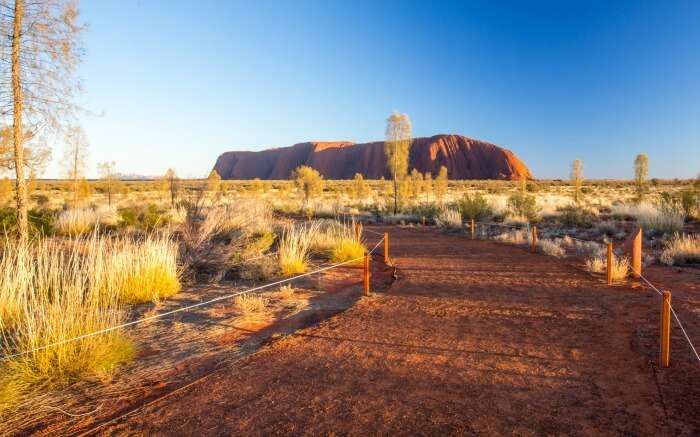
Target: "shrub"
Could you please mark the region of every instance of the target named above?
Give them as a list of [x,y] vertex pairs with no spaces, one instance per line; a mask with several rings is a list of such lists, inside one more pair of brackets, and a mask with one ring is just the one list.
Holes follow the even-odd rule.
[[241,319],[248,322],[255,322],[263,320],[270,317],[270,313],[267,308],[268,303],[267,299],[259,295],[251,294],[243,294],[235,297],[233,303],[234,307],[240,315]]
[[673,233],[682,231],[685,219],[685,217],[682,212],[669,206],[668,204],[657,205],[645,202],[633,205],[625,204],[612,205],[612,213],[614,217],[634,218],[639,225],[646,231],[665,233]]
[[663,251],[660,257],[660,261],[667,265],[676,265],[683,264],[700,263],[700,235],[682,235],[676,234],[673,238],[665,242]]
[[511,215],[518,217],[524,217],[531,221],[537,220],[540,210],[536,203],[536,199],[534,196],[521,193],[517,193],[510,196],[508,200],[508,210]]
[[334,263],[339,263],[354,260],[358,260],[358,263],[364,255],[366,249],[362,243],[353,238],[343,238],[332,248],[330,255],[330,261]]
[[614,236],[618,231],[616,223],[612,221],[605,221],[595,224],[595,231],[600,235]]
[[570,227],[590,228],[593,224],[591,215],[580,208],[572,206],[560,208],[560,214],[558,219],[562,225]]
[[459,203],[459,207],[462,217],[466,220],[480,220],[491,215],[492,211],[486,198],[482,194],[478,193],[472,196],[465,194],[463,198]]
[[518,245],[528,243],[532,240],[529,232],[524,229],[514,229],[495,236],[495,240],[499,241]]

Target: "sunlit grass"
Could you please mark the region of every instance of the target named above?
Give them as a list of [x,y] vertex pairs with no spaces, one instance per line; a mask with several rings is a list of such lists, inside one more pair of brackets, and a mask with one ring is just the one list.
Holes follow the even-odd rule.
[[664,248],[660,258],[661,262],[668,265],[695,263],[700,263],[700,235],[682,235],[676,234],[675,236],[664,244]]
[[279,251],[279,256],[280,270],[284,276],[288,276],[303,273],[307,271],[309,254],[315,237],[318,232],[319,224],[314,222],[304,225],[288,226],[284,229],[280,238]]

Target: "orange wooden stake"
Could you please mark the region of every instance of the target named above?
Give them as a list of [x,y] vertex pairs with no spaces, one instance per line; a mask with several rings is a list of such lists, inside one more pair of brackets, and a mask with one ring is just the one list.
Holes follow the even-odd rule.
[[538,238],[537,234],[537,230],[536,226],[533,226],[532,229],[532,251],[533,253],[536,252],[537,242]]
[[671,293],[668,291],[664,291],[662,304],[661,315],[660,340],[660,366],[664,368],[668,368],[670,364],[670,342],[671,320],[671,315],[670,311],[671,307]]
[[370,296],[370,262],[369,255],[366,251],[364,257],[363,288],[363,292],[364,296]]
[[471,219],[471,226],[470,224],[471,232],[471,239],[474,240],[475,238],[475,223],[474,219]]
[[612,275],[613,253],[613,246],[612,242],[609,242],[607,248],[607,281],[608,285],[612,285],[613,281]]
[[389,251],[389,236],[388,232],[384,232],[384,263],[388,265],[390,260]]
[[632,255],[631,253],[632,271],[633,277],[640,278],[642,271],[642,230],[643,229],[639,228],[632,241]]

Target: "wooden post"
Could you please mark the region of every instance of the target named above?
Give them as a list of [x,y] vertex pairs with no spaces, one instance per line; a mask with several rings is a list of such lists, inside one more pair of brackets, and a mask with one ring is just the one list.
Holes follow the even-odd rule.
[[471,225],[470,223],[471,233],[471,239],[474,240],[475,238],[475,223],[474,219],[471,219]]
[[360,224],[356,222],[355,225],[355,236],[357,241],[360,242],[361,240],[361,226]]
[[389,251],[389,236],[388,232],[384,232],[384,263],[388,265],[390,260]]
[[364,296],[370,296],[370,264],[369,253],[365,252],[364,259],[363,285],[363,292]]
[[533,225],[532,228],[532,252],[534,253],[536,252],[537,242],[538,237],[537,234],[537,230],[536,226]]
[[671,293],[668,291],[664,291],[662,304],[661,315],[660,340],[660,366],[664,368],[668,368],[670,364],[670,341],[671,319],[670,309],[671,307]]
[[612,276],[613,254],[613,246],[612,242],[609,242],[607,248],[607,281],[608,285],[612,285],[613,280]]
[[642,230],[643,229],[639,228],[632,241],[632,251],[631,255],[632,273],[634,278],[640,278],[642,271]]

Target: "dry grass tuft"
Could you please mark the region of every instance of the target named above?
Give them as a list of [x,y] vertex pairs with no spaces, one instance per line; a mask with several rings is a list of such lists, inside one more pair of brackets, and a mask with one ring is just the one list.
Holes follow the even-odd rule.
[[612,282],[622,282],[628,276],[630,268],[629,259],[626,257],[621,257],[613,256],[612,261],[612,266],[611,270],[612,274]]
[[537,241],[537,246],[546,254],[550,256],[559,257],[564,257],[566,252],[562,245],[566,243],[562,240],[541,239]]
[[95,228],[99,218],[97,213],[90,209],[83,209],[77,208],[75,209],[70,209],[60,212],[56,218],[55,225],[57,232],[62,235],[73,236],[78,236],[86,234]]
[[603,273],[606,268],[606,261],[600,258],[596,257],[592,257],[585,260],[585,270],[586,270],[592,273]]
[[696,263],[700,263],[700,235],[681,235],[677,234],[664,244],[664,249],[660,257],[660,261],[667,265],[675,265]]
[[255,322],[264,320],[270,317],[271,315],[268,309],[268,300],[260,295],[250,294],[244,294],[235,297],[233,303],[235,309],[239,312],[241,320],[248,322]]
[[308,265],[308,259],[313,242],[318,232],[319,225],[316,221],[305,225],[289,226],[285,227],[280,238],[279,251],[279,256],[280,270],[284,276],[289,276],[306,272]]

